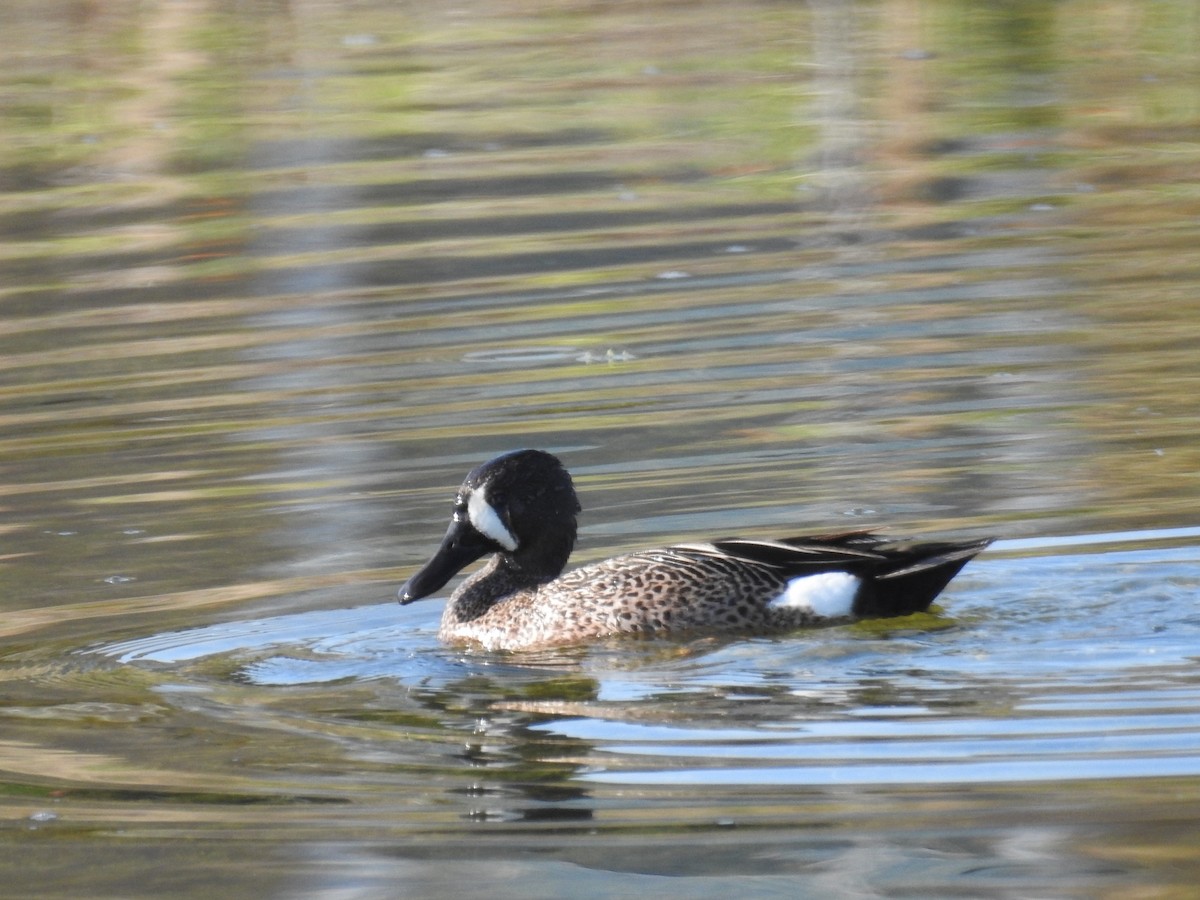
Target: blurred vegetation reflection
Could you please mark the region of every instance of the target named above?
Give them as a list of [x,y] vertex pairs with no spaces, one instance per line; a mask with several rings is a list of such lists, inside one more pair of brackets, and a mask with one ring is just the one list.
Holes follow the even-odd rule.
[[[629,894],[668,874],[696,893],[794,891],[830,896],[850,877],[880,893],[1180,894],[1196,881],[1195,563],[1200,247],[1200,13],[1194,2],[969,2],[417,3],[10,0],[0,12],[0,521],[2,873],[14,894],[188,897],[406,888],[414,896]],[[389,597],[440,536],[450,494],[465,468],[519,445],[550,448],[576,473],[585,509],[579,561],[675,539],[862,527],[1030,538],[978,563],[935,614],[899,627],[845,629],[783,641],[620,646],[525,661],[451,654],[434,640],[437,609],[401,611]]]

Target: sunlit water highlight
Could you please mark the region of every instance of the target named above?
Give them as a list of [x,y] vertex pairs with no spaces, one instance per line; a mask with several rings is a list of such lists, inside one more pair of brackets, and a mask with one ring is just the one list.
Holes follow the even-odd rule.
[[[1200,577],[1200,549],[1170,544],[1196,536],[1195,528],[999,542],[956,583],[942,612],[926,621],[829,629],[787,639],[610,644],[593,651],[498,656],[439,647],[435,635],[440,603],[402,611],[393,603],[222,624],[125,641],[93,651],[127,664],[167,666],[174,691],[181,690],[191,665],[217,656],[229,659],[233,679],[262,687],[383,680],[436,693],[475,676],[531,684],[565,675],[587,681],[589,698],[564,705],[544,704],[533,731],[591,746],[591,760],[578,774],[583,781],[621,784],[778,785],[981,783],[1199,775],[1200,761],[1200,677],[1183,677],[1200,647],[1200,618],[1193,601]],[[1065,552],[1075,547],[1103,544],[1121,547],[1105,552]],[[222,707],[224,715],[258,716],[253,699],[244,710]],[[1061,551],[1041,558],[1010,555],[1035,548]],[[733,726],[719,722],[729,704],[737,708]],[[507,741],[503,725],[489,728],[490,740]]]
[[[16,2],[0,18],[0,506],[0,882],[13,897],[296,897],[1191,896],[1198,881],[1198,674],[1200,315],[1196,5],[1187,2],[522,4]],[[437,601],[400,609],[391,598],[444,532],[449,496],[467,468],[518,445],[560,453],[585,504],[578,562],[673,541],[853,528],[1003,538],[954,582],[935,615],[765,639],[628,642],[518,657],[454,650],[436,642]]]

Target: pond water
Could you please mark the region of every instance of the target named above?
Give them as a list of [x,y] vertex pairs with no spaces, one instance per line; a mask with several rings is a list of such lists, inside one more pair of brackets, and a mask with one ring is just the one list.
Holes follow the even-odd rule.
[[[729,897],[1184,897],[1200,878],[1200,512],[1200,16],[1194,3],[734,2],[601,4],[326,2],[16,3],[0,12],[0,504],[0,875],[12,896],[173,897]],[[448,649],[435,640],[440,600],[399,608],[393,593],[441,539],[452,493],[469,467],[522,445],[555,451],[574,473],[584,507],[577,562],[673,540],[858,528],[998,539],[925,615],[767,639],[627,642],[517,656]]]

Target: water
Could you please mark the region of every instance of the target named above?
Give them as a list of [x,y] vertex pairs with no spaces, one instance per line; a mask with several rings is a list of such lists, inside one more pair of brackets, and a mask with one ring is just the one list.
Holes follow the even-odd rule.
[[[684,896],[1187,896],[1193,889],[1200,771],[1197,452],[1197,201],[1200,20],[1191,4],[711,4],[534,8],[510,3],[241,5],[182,0],[169,4],[7,5],[0,30],[0,423],[0,684],[0,873],[12,896]],[[956,580],[931,615],[771,639],[630,642],[512,657],[454,650],[436,642],[437,600],[399,608],[393,592],[441,538],[453,489],[470,466],[514,446],[544,446],[567,461],[583,496],[580,562],[675,539],[864,527],[1002,538]]]

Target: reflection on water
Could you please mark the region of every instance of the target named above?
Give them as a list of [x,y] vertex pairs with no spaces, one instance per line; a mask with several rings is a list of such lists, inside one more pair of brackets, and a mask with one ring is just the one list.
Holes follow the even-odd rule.
[[[547,889],[584,868],[628,885],[640,874],[749,879],[751,888],[776,889],[801,871],[822,885],[833,871],[892,881],[880,853],[925,885],[967,886],[982,867],[1006,890],[1062,877],[1092,886],[1121,884],[1129,871],[1117,862],[1129,815],[1173,776],[1192,778],[1200,771],[1197,678],[1190,670],[1200,624],[1188,602],[1196,584],[1197,550],[1172,531],[1105,536],[1114,550],[1079,555],[1009,556],[1026,542],[1005,542],[961,577],[941,614],[903,622],[870,623],[777,640],[615,643],[590,650],[502,656],[443,648],[436,643],[437,605],[398,610],[393,603],[238,621],[121,641],[90,651],[166,679],[158,689],[174,706],[269,733],[299,735],[336,746],[341,767],[306,779],[308,790],[418,792],[435,804],[420,813],[421,829],[453,834],[465,823],[532,827],[533,831],[470,851],[466,871],[481,875],[501,858],[519,861],[501,881],[514,890],[522,877]],[[445,851],[424,843],[384,854],[355,851],[353,867],[362,883],[409,878],[434,892]],[[1101,848],[1084,849],[1070,838],[1073,784],[1101,792],[1108,822]],[[620,836],[650,814],[661,834],[643,851]],[[673,834],[710,845],[715,859],[679,856]],[[603,863],[570,837],[583,828],[603,847]],[[348,766],[363,783],[350,788],[340,776]],[[557,864],[539,857],[550,846]]]
[[[739,894],[1024,896],[1186,892],[1195,879],[1197,569],[1197,159],[1196,18],[1190,4],[713,4],[530,8],[520,5],[130,3],[7,5],[0,43],[0,272],[1,721],[0,808],[8,825],[0,871],[17,894],[134,896],[505,895]],[[956,581],[937,614],[774,640],[627,643],[518,658],[451,651],[436,644],[437,604],[399,609],[393,589],[429,553],[462,470],[517,445],[558,451],[577,477],[585,509],[578,562],[677,538],[864,527],[1007,537]]]
[[[1195,678],[1163,684],[1163,675],[1187,666],[1196,646],[1200,622],[1183,600],[1196,580],[1196,549],[1170,548],[1113,551],[1097,555],[986,560],[972,565],[967,591],[955,590],[952,610],[908,623],[870,623],[782,640],[613,643],[585,653],[569,650],[506,657],[440,648],[436,642],[437,614],[399,615],[391,604],[242,621],[124,641],[100,651],[123,662],[169,666],[175,677],[213,657],[228,657],[240,681],[267,686],[397,681],[433,695],[454,695],[466,681],[493,695],[486,707],[548,717],[535,731],[588,744],[608,759],[585,779],[626,783],[895,783],[1024,781],[1194,774],[1199,770]],[[678,768],[687,759],[706,763],[703,769]],[[1111,572],[1120,570],[1126,583],[1114,586]],[[498,729],[510,740],[511,722]]]

